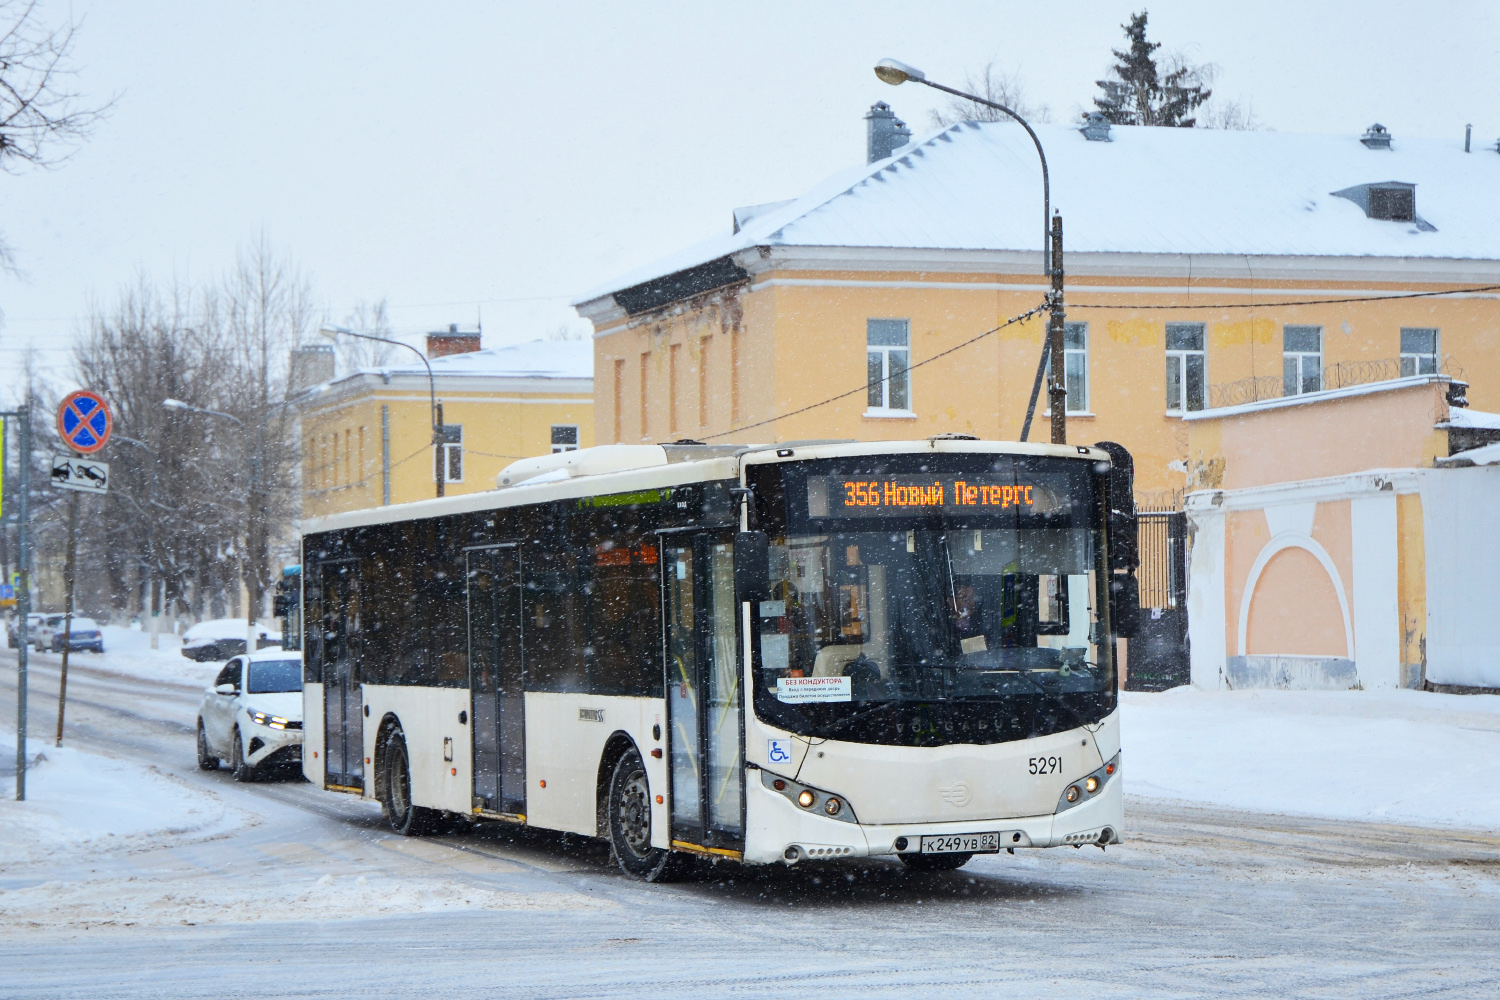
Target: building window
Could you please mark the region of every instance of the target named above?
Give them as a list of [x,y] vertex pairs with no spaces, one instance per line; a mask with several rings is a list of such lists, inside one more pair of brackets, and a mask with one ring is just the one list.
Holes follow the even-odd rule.
[[680,430],[679,415],[679,363],[682,344],[671,344],[668,348],[668,388],[669,434],[675,434]]
[[1284,347],[1283,396],[1289,396],[1319,391],[1322,387],[1321,326],[1310,326],[1286,325],[1283,332]]
[[553,454],[577,450],[579,446],[579,429],[577,425],[551,425],[551,451]]
[[614,359],[613,364],[613,420],[614,440],[617,444],[623,441],[623,396],[625,389],[625,369],[626,363],[624,359]]
[[463,472],[462,425],[444,424],[442,428],[443,444],[438,454],[438,464],[437,475],[445,482],[463,482]]
[[709,420],[709,387],[710,353],[711,339],[706,337],[699,341],[699,365],[698,406],[699,426],[707,428]]
[[[1089,412],[1088,373],[1088,323],[1066,323],[1064,327],[1064,382],[1067,394],[1065,412],[1072,413],[1085,413]],[[1051,359],[1049,358],[1047,376],[1049,383],[1051,376]]]
[[1400,372],[1403,377],[1415,375],[1436,374],[1438,369],[1438,330],[1434,328],[1400,328]]
[[1383,187],[1371,186],[1368,191],[1369,205],[1368,217],[1375,219],[1402,221],[1414,221],[1414,188],[1406,186],[1396,187]]
[[867,323],[867,360],[868,406],[871,411],[910,412],[909,347],[909,320],[869,319]]
[[1198,411],[1205,407],[1206,383],[1205,325],[1200,323],[1167,323],[1166,328],[1166,409],[1171,412]]
[[648,438],[649,394],[648,370],[651,356],[650,352],[643,352],[640,356],[638,415],[640,436],[642,440]]

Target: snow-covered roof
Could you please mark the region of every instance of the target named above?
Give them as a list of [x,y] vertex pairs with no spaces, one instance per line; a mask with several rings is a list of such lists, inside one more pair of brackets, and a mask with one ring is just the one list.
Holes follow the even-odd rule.
[[1436,464],[1440,466],[1483,466],[1500,464],[1500,441],[1476,448],[1465,450],[1450,456],[1436,458]]
[[1500,430],[1500,414],[1471,410],[1466,408],[1452,407],[1449,412],[1449,417],[1445,423],[1438,425],[1452,428]]
[[[1116,126],[1109,141],[1089,141],[1071,124],[1037,125],[1036,130],[1048,157],[1053,207],[1065,216],[1068,252],[1500,259],[1500,155],[1486,148],[1465,155],[1461,140],[1396,136],[1389,150],[1366,149],[1357,136]],[[575,300],[580,304],[757,246],[899,248],[1042,251],[1041,178],[1035,147],[1019,124],[967,122],[922,137],[889,159],[839,172],[785,205],[761,206],[736,218],[739,227],[620,276]],[[1384,181],[1415,185],[1416,216],[1428,225],[1368,218],[1358,203],[1331,193]]]
[[[440,357],[429,361],[434,377],[440,378],[444,376],[591,379],[593,372],[593,346],[588,340],[572,341],[537,340],[529,342]],[[361,374],[396,375],[426,375],[427,368],[414,359],[409,363],[391,364],[354,373],[343,377],[353,377]]]

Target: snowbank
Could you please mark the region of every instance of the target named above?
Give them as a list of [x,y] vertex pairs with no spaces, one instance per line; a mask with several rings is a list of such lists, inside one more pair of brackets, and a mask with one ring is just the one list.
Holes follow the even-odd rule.
[[[45,747],[40,741],[28,740],[28,753],[36,760],[27,772],[27,801],[18,802],[8,795],[0,800],[0,869],[56,857],[63,852],[114,851],[161,845],[166,838],[214,832],[236,824],[244,814],[226,808],[218,797],[149,766],[141,766],[68,748]],[[14,761],[14,744],[0,744],[0,759]],[[7,781],[13,780],[13,767],[6,773]]]
[[158,635],[159,649],[150,649],[150,634],[120,626],[102,626],[105,651],[102,655],[71,654],[71,662],[86,667],[92,667],[130,676],[176,684],[190,685],[200,688],[208,686],[221,666],[221,662],[196,662],[181,656],[182,639],[168,632]]
[[1500,696],[1462,696],[1399,690],[1356,692],[1274,691],[1212,692],[1181,687],[1161,694],[1127,693],[1122,698],[1123,775],[1128,794],[1267,812],[1481,829],[1500,829],[1500,796],[1491,791],[1494,762],[1500,759]]

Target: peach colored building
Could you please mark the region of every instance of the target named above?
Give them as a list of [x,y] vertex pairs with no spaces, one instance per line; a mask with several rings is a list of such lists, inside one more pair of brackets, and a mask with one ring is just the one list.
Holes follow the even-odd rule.
[[1462,407],[1465,386],[1442,375],[1425,375],[1204,411],[1186,416],[1189,488],[1186,507],[1192,534],[1188,600],[1192,680],[1197,687],[1363,688],[1426,687],[1500,688],[1500,633],[1493,628],[1500,587],[1500,427],[1500,416]]
[[[1068,436],[1075,444],[1115,440],[1133,451],[1141,491],[1179,495],[1187,484],[1187,415],[1209,407],[1431,371],[1467,378],[1475,407],[1500,411],[1500,156],[1452,139],[1116,127],[1101,142],[1056,123],[1037,127],[1051,166],[1052,201],[1066,223]],[[996,330],[1044,300],[1041,186],[1036,152],[1019,125],[964,122],[871,158],[787,201],[738,209],[724,233],[601,285],[575,304],[595,326],[596,441],[634,443],[695,439],[740,442],[828,438],[893,441],[953,432],[1011,441],[1019,436],[1046,329],[1046,314]],[[1030,438],[1046,439],[1046,418],[1038,412]]]

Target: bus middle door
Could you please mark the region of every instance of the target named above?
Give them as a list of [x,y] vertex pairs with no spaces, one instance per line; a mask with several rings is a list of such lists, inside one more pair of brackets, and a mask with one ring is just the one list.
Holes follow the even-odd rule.
[[525,759],[523,689],[521,674],[521,596],[518,549],[515,543],[468,550],[466,567],[469,665],[473,751],[473,808],[517,817],[525,812]]
[[678,846],[737,852],[743,849],[743,816],[742,695],[737,642],[733,535],[728,532],[661,535],[665,659],[671,775],[671,839]]
[[321,590],[325,732],[325,784],[353,792],[363,790],[363,730],[362,701],[357,662],[362,607],[358,562],[351,560],[323,563],[319,568]]

